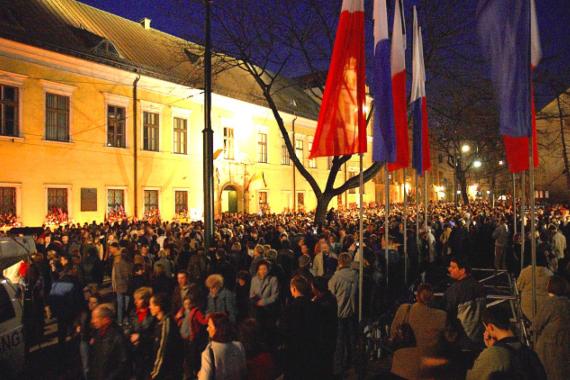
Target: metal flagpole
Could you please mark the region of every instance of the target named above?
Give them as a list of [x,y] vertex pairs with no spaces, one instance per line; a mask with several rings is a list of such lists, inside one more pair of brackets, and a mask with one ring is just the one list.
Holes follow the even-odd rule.
[[525,174],[524,170],[521,174],[521,190],[520,211],[521,223],[520,227],[521,235],[521,272],[524,267],[525,241],[526,237],[525,214],[525,196],[526,192],[525,179]]
[[515,173],[512,173],[512,186],[513,184],[512,193],[512,197],[513,217],[513,236],[517,234],[517,220],[516,199],[516,177]]
[[532,318],[534,318],[537,312],[536,275],[536,238],[535,203],[535,189],[534,166],[534,151],[532,143],[533,136],[531,135],[529,141],[531,153],[530,152],[529,175],[529,200],[531,224],[531,235],[530,239],[531,247],[532,275]]
[[359,322],[363,321],[362,320],[363,298],[363,273],[364,267],[363,244],[363,218],[364,214],[363,203],[363,191],[364,187],[363,174],[363,154],[361,153],[359,154],[360,160],[359,183],[359,256],[359,311]]
[[408,272],[408,258],[407,235],[407,200],[406,177],[406,168],[403,168],[404,186],[404,195],[403,218],[403,236],[404,242],[403,240],[404,260],[404,281],[407,286]]
[[424,173],[424,229],[427,234],[428,222],[427,220],[428,218],[428,173],[426,170]]
[[416,246],[419,254],[419,222],[420,211],[419,202],[420,202],[419,195],[419,177],[417,171],[415,174],[415,191],[416,219]]
[[385,163],[384,172],[385,170],[385,219],[384,228],[385,232],[384,236],[385,240],[385,251],[386,273],[386,282],[388,285],[389,279],[389,233],[388,229],[389,225],[389,214],[390,210],[389,205],[389,171],[388,173],[387,163]]

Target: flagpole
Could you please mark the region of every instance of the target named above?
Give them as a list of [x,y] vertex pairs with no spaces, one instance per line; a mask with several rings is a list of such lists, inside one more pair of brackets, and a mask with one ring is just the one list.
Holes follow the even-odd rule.
[[389,205],[389,174],[387,164],[386,162],[384,167],[385,177],[385,220],[384,227],[385,249],[386,271],[386,283],[389,284],[389,233],[388,229],[389,225],[389,214],[390,210]]
[[[428,173],[426,170],[424,173],[424,229],[427,234],[428,222],[427,220],[428,216]],[[429,257],[429,253],[428,251],[428,255]]]
[[521,174],[521,196],[520,209],[521,225],[520,229],[521,233],[521,272],[524,267],[525,241],[526,236],[525,213],[525,195],[526,193],[525,174],[524,170]]
[[403,219],[403,235],[404,243],[403,241],[404,257],[404,280],[407,287],[408,280],[408,258],[407,235],[407,200],[406,177],[406,169],[404,166],[403,170],[404,184],[404,196]]
[[360,168],[359,173],[359,322],[363,321],[362,320],[363,300],[363,273],[364,267],[363,244],[363,218],[364,214],[363,203],[363,192],[364,188],[363,171],[363,155],[361,152],[359,155],[360,160],[359,164]]
[[416,170],[415,177],[415,192],[416,198],[415,196],[416,216],[416,246],[417,252],[419,255],[419,221],[420,211],[419,200],[420,202],[419,193],[419,177],[417,172]]
[[517,220],[516,199],[516,174],[512,172],[512,186],[513,184],[512,191],[512,197],[513,217],[513,235],[517,235]]

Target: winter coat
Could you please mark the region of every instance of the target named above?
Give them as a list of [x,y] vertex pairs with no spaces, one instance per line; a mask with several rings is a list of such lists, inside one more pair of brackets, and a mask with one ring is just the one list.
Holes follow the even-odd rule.
[[452,319],[459,319],[463,327],[468,338],[474,342],[478,343],[482,343],[483,333],[483,326],[481,322],[481,315],[486,305],[485,292],[483,286],[475,279],[469,275],[461,280],[456,282],[449,287],[444,294],[443,303],[444,308]]
[[[521,307],[524,315],[530,320],[532,316],[532,266],[529,265],[522,270],[517,281],[517,288],[520,294],[521,300]],[[541,309],[542,305],[548,296],[547,287],[553,272],[542,266],[536,266],[536,286],[537,310]]]
[[256,301],[260,301],[260,306],[268,306],[274,304],[277,300],[279,296],[279,285],[276,277],[268,275],[263,279],[260,279],[256,274],[251,280],[249,298]]
[[284,361],[285,379],[304,380],[312,380],[317,378],[318,368],[315,364],[320,362],[322,353],[318,349],[321,344],[319,340],[321,335],[320,330],[322,322],[319,313],[319,307],[306,297],[301,296],[293,299],[285,309],[279,324],[280,330],[284,338],[285,347],[284,356]]
[[206,347],[202,353],[201,368],[198,374],[198,380],[207,380],[211,379],[222,380],[240,380],[245,379],[246,371],[246,360],[244,346],[239,342],[235,341],[233,342],[223,343],[212,341]]
[[[439,334],[445,329],[447,317],[446,312],[428,306],[420,303],[414,303],[409,310],[408,318],[408,322],[411,327],[415,337],[417,347],[424,348],[435,345],[437,342]],[[409,304],[404,304],[400,306],[395,315],[390,330],[392,335],[394,335],[398,327],[404,322]]]
[[128,347],[126,339],[121,329],[116,324],[111,324],[105,329],[101,329],[95,332],[90,346],[89,355],[89,372],[87,376],[89,380],[118,380],[127,379],[129,374]]
[[236,322],[236,305],[235,296],[233,292],[225,288],[221,288],[215,298],[210,294],[208,294],[207,303],[206,314],[210,314],[216,312],[222,312],[227,314],[231,322]]
[[541,305],[535,318],[532,327],[536,336],[536,344],[535,349],[544,366],[549,380],[560,380],[567,379],[570,373],[570,299],[563,297],[549,296]]
[[358,286],[358,277],[357,272],[350,268],[345,267],[337,270],[329,281],[328,286],[330,291],[337,298],[338,312],[338,318],[348,318],[354,316],[356,311],[356,293]]
[[155,324],[153,339],[153,352],[152,359],[153,363],[150,378],[153,380],[179,380],[182,376],[183,350],[183,346],[177,325],[170,317],[166,316]]
[[508,243],[509,239],[509,232],[507,227],[506,224],[499,224],[495,229],[492,234],[492,237],[495,241],[495,246],[501,247],[505,247]]
[[112,288],[115,293],[124,294],[128,294],[130,282],[132,278],[133,266],[130,262],[126,261],[123,257],[119,261],[115,262],[112,269]]

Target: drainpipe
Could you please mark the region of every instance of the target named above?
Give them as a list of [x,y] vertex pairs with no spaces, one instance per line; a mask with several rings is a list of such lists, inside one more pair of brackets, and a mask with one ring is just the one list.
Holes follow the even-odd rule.
[[140,79],[140,75],[139,73],[133,83],[133,142],[133,149],[134,171],[133,175],[134,191],[133,190],[134,198],[134,212],[133,217],[138,218],[138,139],[137,135],[138,130],[137,115],[137,103],[138,99],[137,97],[138,83]]
[[[292,166],[293,182],[293,212],[297,212],[296,197],[296,170],[294,162]],[[297,118],[296,114],[292,121],[292,139],[293,137],[292,145],[294,149],[294,154],[296,154],[296,149],[295,128],[295,123],[297,119]]]

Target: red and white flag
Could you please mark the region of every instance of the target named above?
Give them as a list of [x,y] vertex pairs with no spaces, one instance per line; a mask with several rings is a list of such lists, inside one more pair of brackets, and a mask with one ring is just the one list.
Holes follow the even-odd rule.
[[364,0],[343,0],[341,12],[330,65],[326,82],[317,126],[309,158],[324,156],[336,156],[363,153],[367,151],[366,122],[364,107],[366,99],[365,94],[364,10]]
[[409,150],[406,89],[406,71],[405,58],[406,40],[404,28],[403,9],[401,0],[396,0],[393,25],[391,53],[392,90],[394,114],[396,149],[396,159],[393,163],[388,163],[388,170],[392,171],[408,167],[409,165]]

